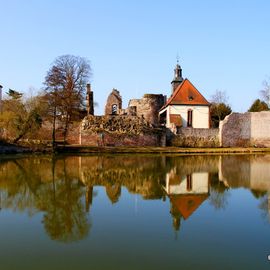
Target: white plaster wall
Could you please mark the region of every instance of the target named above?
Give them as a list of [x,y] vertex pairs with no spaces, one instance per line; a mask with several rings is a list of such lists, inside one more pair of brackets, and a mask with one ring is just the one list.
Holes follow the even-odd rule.
[[192,127],[195,128],[209,128],[209,107],[207,106],[197,106],[177,105],[169,105],[167,109],[167,127],[170,127],[171,123],[170,122],[169,114],[180,114],[182,118],[182,121],[183,127],[187,127],[187,124],[188,110],[192,110],[193,112],[193,118]]
[[256,140],[257,140],[264,139],[262,140],[268,139],[270,145],[270,111],[265,111],[263,112],[257,112],[251,113],[251,139]]
[[224,120],[220,122],[219,128],[220,132],[220,142],[221,146],[226,147],[234,147],[239,146],[243,147],[256,145],[260,147],[270,147],[270,111],[262,111],[264,112],[240,113],[233,113],[227,116]]
[[192,190],[187,191],[187,178],[186,176],[181,179],[183,180],[178,182],[181,182],[177,185],[170,185],[170,174],[167,174],[166,181],[166,192],[169,194],[204,194],[209,192],[209,187],[208,178],[209,174],[207,172],[205,172],[200,173],[193,173],[192,176]]

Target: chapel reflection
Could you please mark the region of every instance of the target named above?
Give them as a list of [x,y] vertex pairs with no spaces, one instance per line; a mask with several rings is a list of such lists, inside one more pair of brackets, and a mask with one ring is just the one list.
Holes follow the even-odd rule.
[[165,182],[164,189],[170,201],[171,208],[170,211],[173,221],[173,226],[176,231],[180,230],[180,226],[182,218],[185,220],[189,218],[204,201],[208,198],[210,189],[210,181],[208,172],[196,172],[185,174],[182,170],[182,173],[177,173],[177,167],[173,167],[166,175],[166,179]]

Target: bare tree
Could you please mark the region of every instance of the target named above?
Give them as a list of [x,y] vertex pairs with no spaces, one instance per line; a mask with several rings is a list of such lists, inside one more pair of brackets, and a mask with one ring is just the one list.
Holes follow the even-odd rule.
[[260,93],[263,99],[267,104],[270,109],[270,85],[269,81],[265,80],[263,83],[263,90],[260,91]]
[[226,93],[226,91],[216,90],[216,92],[211,96],[210,100],[212,103],[219,104],[224,103],[224,104],[228,103],[228,97]]
[[228,103],[228,97],[226,93],[226,91],[216,90],[216,91],[211,97],[211,103],[212,103],[210,108],[211,120],[211,126],[215,128],[219,127],[219,122],[225,118],[226,116],[232,112],[231,108]]
[[70,55],[64,55],[56,58],[45,79],[46,93],[47,98],[50,105],[50,111],[53,121],[53,129],[52,133],[53,145],[55,144],[55,124],[57,116],[64,124],[64,140],[65,142],[70,122],[78,115],[80,109],[84,106],[83,102],[85,95],[86,83],[88,82],[91,72],[89,61],[82,57]]

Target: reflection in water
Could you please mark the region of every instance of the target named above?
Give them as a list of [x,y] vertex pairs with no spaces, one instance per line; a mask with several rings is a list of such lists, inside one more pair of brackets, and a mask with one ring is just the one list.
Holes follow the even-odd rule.
[[196,156],[175,157],[157,156],[146,157],[138,156],[94,156],[32,157],[16,158],[0,161],[0,208],[21,212],[27,211],[30,216],[43,211],[43,221],[46,232],[52,239],[64,242],[76,241],[85,238],[89,233],[91,226],[90,218],[91,212],[91,206],[97,194],[93,191],[95,186],[104,186],[107,196],[112,204],[117,203],[121,196],[121,190],[125,187],[129,193],[140,194],[144,200],[164,200],[168,197],[170,204],[170,210],[174,229],[179,230],[182,221],[190,218],[207,201],[216,209],[226,209],[231,188],[248,188],[259,201],[258,207],[262,210],[262,215],[268,218],[270,206],[269,194],[270,188],[270,156]]
[[219,178],[227,187],[232,188],[238,188],[243,187],[249,189],[252,193],[255,198],[260,200],[259,207],[262,211],[262,216],[269,220],[270,212],[270,155],[255,155],[253,156],[226,156],[222,157],[220,161]]
[[53,240],[54,239],[66,242],[78,240],[84,238],[87,234],[90,226],[82,204],[80,199],[83,195],[83,191],[80,187],[81,183],[76,179],[71,178],[67,173],[66,162],[67,161],[63,160],[63,170],[60,182],[55,179],[55,161],[52,162],[52,182],[44,186],[45,190],[41,194],[40,198],[44,197],[43,194],[47,194],[44,200],[42,199],[39,206],[45,213],[43,221],[46,230]]
[[230,193],[228,186],[224,184],[224,182],[219,179],[218,173],[211,173],[213,174],[209,174],[209,178],[211,181],[210,193],[209,200],[210,203],[216,210],[221,209],[225,209],[228,203],[228,198],[230,194],[229,191]]
[[180,172],[177,173],[176,167],[173,167],[170,172],[166,173],[166,184],[164,188],[170,200],[171,204],[171,214],[173,218],[173,225],[175,230],[179,230],[182,216],[185,220],[206,200],[209,195],[209,173],[205,172],[198,172],[190,173],[186,175]]

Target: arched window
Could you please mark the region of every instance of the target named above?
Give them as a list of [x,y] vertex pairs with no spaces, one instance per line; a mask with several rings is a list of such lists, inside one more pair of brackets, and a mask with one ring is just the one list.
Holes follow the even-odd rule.
[[188,114],[187,117],[188,115],[187,120],[187,127],[192,127],[193,117],[193,112],[190,108],[190,110],[188,110]]
[[113,104],[112,107],[112,113],[113,115],[117,114],[117,104]]
[[190,174],[188,175],[187,176],[187,186],[186,187],[187,191],[191,191],[192,189],[192,175]]

